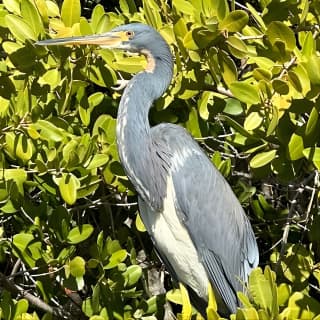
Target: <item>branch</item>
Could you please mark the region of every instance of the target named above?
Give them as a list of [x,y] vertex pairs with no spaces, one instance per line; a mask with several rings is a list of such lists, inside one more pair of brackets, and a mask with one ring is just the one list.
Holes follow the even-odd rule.
[[[62,308],[52,307],[39,298],[35,296],[28,292],[12,281],[7,278],[4,274],[0,272],[0,287],[2,287],[11,293],[16,296],[19,296],[26,299],[27,300],[35,307],[43,311],[51,314],[59,319],[75,319],[70,313]],[[79,317],[76,318],[79,319]]]
[[298,197],[303,193],[305,189],[305,185],[311,181],[317,174],[313,171],[310,175],[303,180],[300,186],[297,190],[292,200],[291,199],[291,204],[287,218],[284,229],[283,234],[281,241],[282,243],[280,252],[279,256],[275,270],[277,274],[277,272],[280,266],[280,264],[284,256],[288,238],[291,225],[293,218]]

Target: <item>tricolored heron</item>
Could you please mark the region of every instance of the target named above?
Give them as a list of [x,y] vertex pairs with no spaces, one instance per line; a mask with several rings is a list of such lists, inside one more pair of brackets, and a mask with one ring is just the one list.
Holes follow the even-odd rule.
[[40,45],[70,45],[93,44],[105,48],[116,48],[143,54],[147,60],[146,69],[133,77],[126,86],[120,102],[117,120],[117,141],[120,158],[126,173],[138,193],[140,214],[148,232],[162,260],[173,277],[187,286],[190,290],[191,300],[201,313],[205,314],[209,281],[216,295],[220,312],[227,314],[236,310],[239,303],[236,292],[244,290],[244,286],[252,269],[258,265],[259,255],[254,233],[241,205],[228,184],[203,151],[184,128],[177,125],[163,123],[151,128],[148,119],[148,114],[153,102],[165,92],[171,82],[173,74],[173,59],[168,45],[159,33],[149,26],[137,23],[117,27],[109,32],[98,35],[47,40],[36,43]]

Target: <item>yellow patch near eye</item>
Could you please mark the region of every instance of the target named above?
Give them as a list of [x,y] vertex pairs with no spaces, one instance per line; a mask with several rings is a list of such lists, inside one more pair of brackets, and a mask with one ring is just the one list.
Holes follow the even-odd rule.
[[121,40],[122,41],[128,41],[132,38],[133,34],[132,32],[128,31],[121,31],[116,33],[115,33]]

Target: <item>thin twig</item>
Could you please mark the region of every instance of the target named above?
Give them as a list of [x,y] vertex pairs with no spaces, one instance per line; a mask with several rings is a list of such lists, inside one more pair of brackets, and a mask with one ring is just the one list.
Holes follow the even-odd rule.
[[19,296],[28,300],[31,304],[37,308],[49,313],[61,319],[72,319],[72,315],[68,312],[61,308],[54,308],[49,305],[39,298],[35,296],[28,292],[12,281],[7,279],[7,278],[4,274],[0,272],[0,287],[2,287],[8,291],[16,296]]
[[302,181],[301,185],[297,190],[292,200],[291,201],[291,205],[288,214],[283,233],[281,241],[282,241],[281,249],[275,270],[277,272],[280,266],[280,264],[284,256],[288,238],[291,224],[294,215],[298,197],[304,192],[304,185],[308,183],[310,180],[314,178],[315,174],[313,171],[311,174]]

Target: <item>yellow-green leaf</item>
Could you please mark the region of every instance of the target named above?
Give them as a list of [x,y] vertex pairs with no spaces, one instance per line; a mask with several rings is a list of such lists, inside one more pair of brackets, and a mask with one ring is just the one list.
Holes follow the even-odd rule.
[[64,23],[66,27],[72,27],[74,24],[80,22],[81,8],[80,0],[64,0],[62,4],[61,15],[62,20]]
[[25,20],[19,17],[12,14],[7,14],[5,17],[6,23],[10,31],[13,35],[16,38],[22,42],[25,42],[26,39],[30,39],[35,40],[37,39],[37,35],[35,33],[29,25]]
[[295,49],[296,43],[294,32],[286,25],[282,22],[278,21],[274,21],[269,24],[266,33],[272,45],[273,45],[279,40],[285,44],[288,51],[291,51]]
[[76,256],[70,261],[69,266],[71,275],[77,278],[78,277],[82,277],[85,273],[85,261],[82,257],[78,256]]
[[136,217],[135,224],[138,231],[142,232],[146,232],[146,229],[140,216],[140,214],[137,214]]
[[248,50],[246,45],[239,37],[233,36],[229,36],[226,42],[229,48],[230,53],[237,58],[241,59],[247,56]]
[[255,86],[247,83],[241,82],[234,82],[229,85],[229,88],[234,96],[243,102],[251,105],[260,103],[260,98],[258,88]]
[[92,233],[94,230],[93,226],[89,224],[83,224],[83,225],[72,228],[68,234],[67,239],[68,243],[73,244],[77,244],[89,238]]
[[276,150],[270,150],[270,151],[258,153],[252,158],[250,162],[250,166],[253,168],[258,168],[263,166],[271,162],[276,156]]
[[63,173],[61,178],[56,178],[56,179],[58,183],[60,193],[63,199],[67,204],[71,205],[75,203],[77,198],[77,190],[80,186],[80,183],[77,177],[71,173]]
[[245,130],[250,131],[251,131],[261,126],[261,125],[263,121],[263,116],[258,112],[251,112],[246,118],[244,122],[244,126]]
[[112,254],[107,265],[104,266],[104,269],[111,269],[116,267],[122,262],[126,259],[127,255],[127,251],[123,249],[121,249],[113,253]]
[[290,139],[288,146],[288,154],[290,159],[293,160],[297,160],[303,157],[304,156],[303,154],[304,146],[303,139],[301,136],[294,133],[293,133]]
[[240,10],[236,10],[231,12],[224,18],[220,24],[220,28],[223,29],[227,30],[229,32],[240,32],[247,24],[249,20],[248,14],[244,11]]
[[44,31],[42,20],[38,10],[37,9],[34,5],[34,4],[29,1],[31,0],[25,0],[21,2],[21,14],[25,21],[29,21],[28,22],[35,35],[37,36]]

